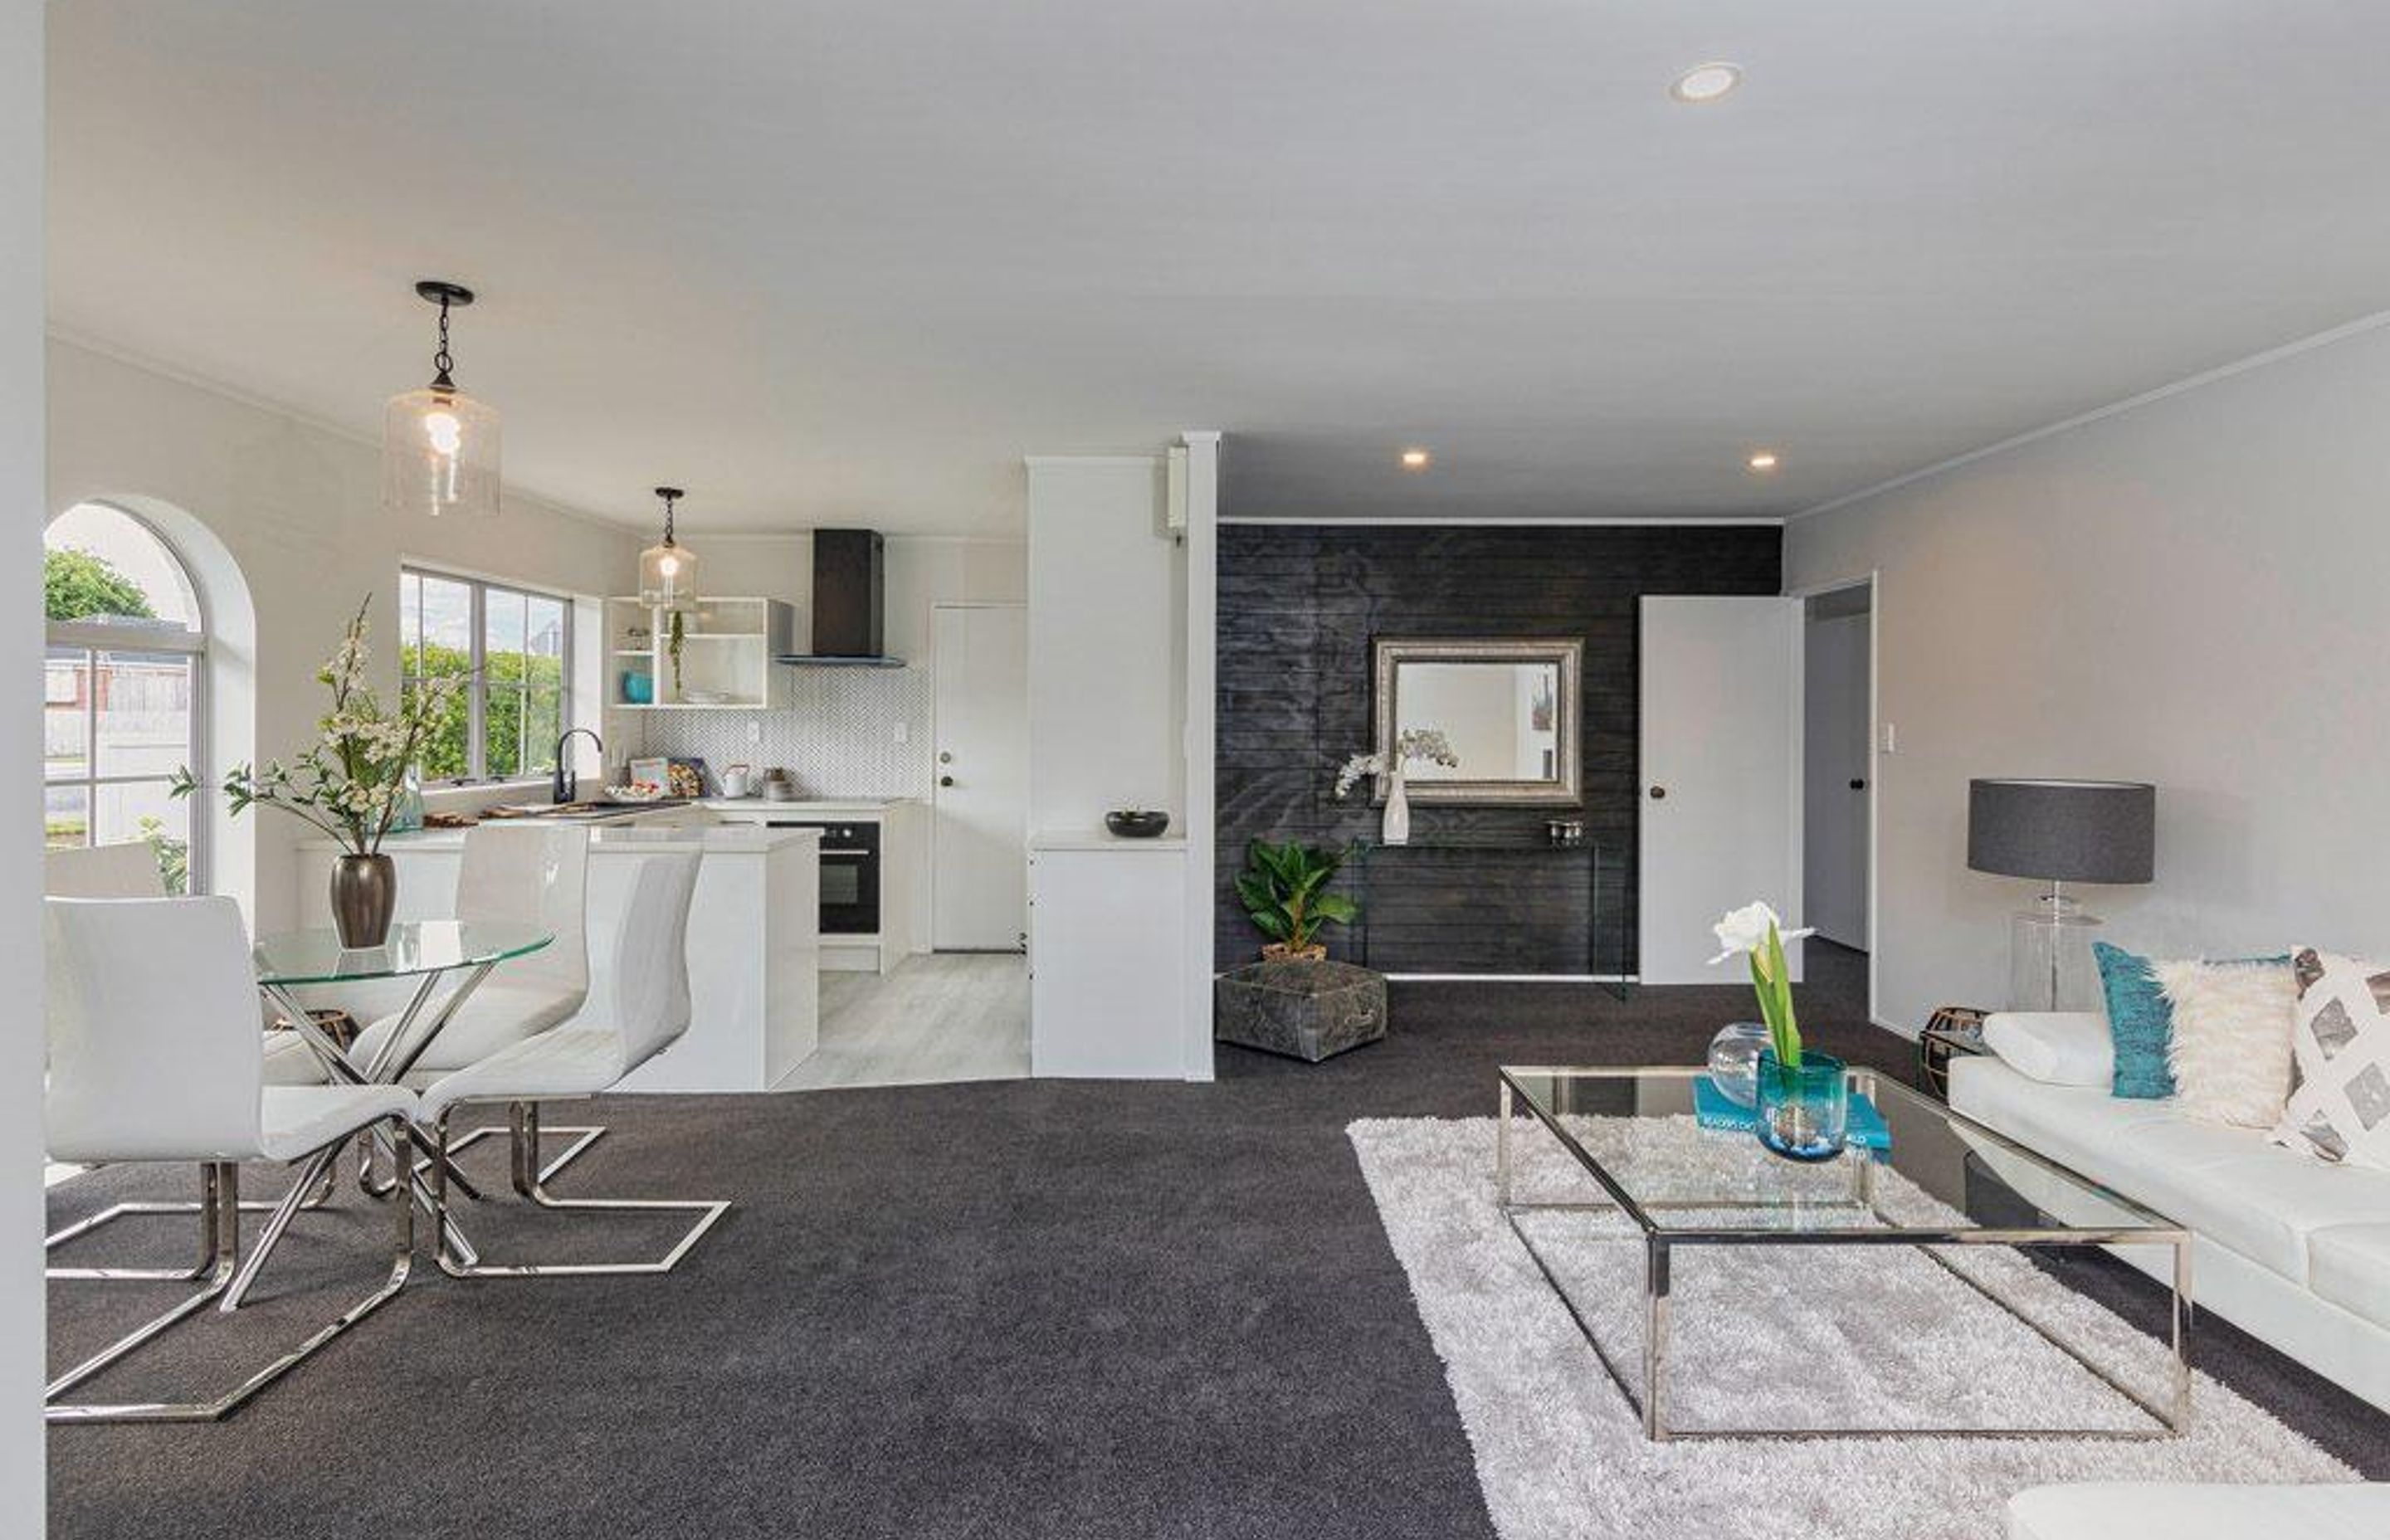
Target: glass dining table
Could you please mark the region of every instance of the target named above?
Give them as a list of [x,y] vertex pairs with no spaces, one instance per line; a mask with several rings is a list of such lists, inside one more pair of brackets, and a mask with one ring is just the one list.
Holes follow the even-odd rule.
[[[320,1059],[328,1078],[355,1084],[393,1083],[404,1077],[495,969],[552,944],[554,933],[520,923],[446,919],[396,922],[380,947],[346,948],[333,930],[311,930],[261,936],[251,948],[254,971],[261,993]],[[307,988],[399,980],[417,982],[392,1029],[360,1066],[319,1025],[293,992]],[[336,1146],[312,1156],[265,1224],[219,1306],[227,1313],[237,1308],[297,1213],[327,1176],[341,1149]],[[428,1213],[433,1211],[428,1186],[415,1170],[415,1161],[392,1150],[394,1167]],[[469,1258],[472,1250],[452,1225],[449,1243]],[[452,1184],[464,1180],[451,1168]]]

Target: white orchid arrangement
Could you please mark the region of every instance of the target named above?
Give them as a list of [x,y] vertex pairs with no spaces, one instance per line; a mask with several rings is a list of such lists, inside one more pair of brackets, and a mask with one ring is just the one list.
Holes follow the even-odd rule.
[[[396,714],[388,713],[364,681],[369,654],[365,638],[369,596],[346,628],[342,642],[315,676],[332,691],[331,710],[318,721],[319,737],[288,764],[275,760],[260,770],[245,764],[231,769],[220,785],[234,815],[256,807],[274,808],[302,819],[339,840],[353,854],[375,854],[399,812],[405,781],[424,745],[443,725],[466,680],[458,676],[429,676],[405,698]],[[197,790],[197,781],[187,767],[181,767],[170,786],[173,795],[187,798]]]
[[1796,1020],[1783,943],[1814,934],[1814,927],[1784,932],[1780,916],[1766,902],[1757,902],[1728,914],[1712,928],[1724,950],[1709,961],[1713,967],[1740,954],[1747,957],[1752,980],[1769,1034],[1769,1048],[1786,1069],[1797,1069],[1802,1061],[1802,1040]]
[[1395,774],[1411,764],[1424,761],[1446,767],[1458,767],[1460,762],[1444,731],[1431,728],[1406,729],[1397,737],[1393,753],[1368,752],[1352,755],[1339,769],[1333,794],[1341,801],[1363,776],[1383,777]]

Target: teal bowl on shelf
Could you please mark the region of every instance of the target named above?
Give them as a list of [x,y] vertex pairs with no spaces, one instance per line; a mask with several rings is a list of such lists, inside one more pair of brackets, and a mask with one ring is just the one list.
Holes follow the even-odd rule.
[[639,705],[652,704],[654,697],[654,687],[652,675],[637,671],[624,671],[622,676],[622,695],[625,704]]

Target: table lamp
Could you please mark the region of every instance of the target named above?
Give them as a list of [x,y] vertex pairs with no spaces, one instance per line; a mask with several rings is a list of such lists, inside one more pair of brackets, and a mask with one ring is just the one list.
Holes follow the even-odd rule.
[[2101,922],[2064,892],[2064,883],[2141,884],[2153,879],[2155,787],[2145,783],[2073,779],[1980,778],[1970,780],[1967,865],[1972,870],[2046,881],[2049,888],[2036,908],[2012,917],[2011,1008],[2028,1010],[2100,1009],[2102,995],[2090,947],[2092,930]]

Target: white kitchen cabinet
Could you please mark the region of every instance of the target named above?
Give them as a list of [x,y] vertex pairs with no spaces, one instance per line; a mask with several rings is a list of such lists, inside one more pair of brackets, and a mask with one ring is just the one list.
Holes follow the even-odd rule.
[[1032,837],[1030,857],[1031,1064],[1038,1077],[1183,1078],[1189,1072],[1186,1051],[1186,852],[1182,841],[1125,841],[1099,835]]

